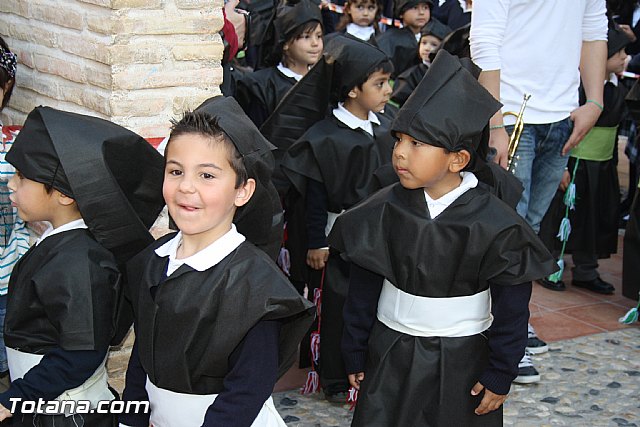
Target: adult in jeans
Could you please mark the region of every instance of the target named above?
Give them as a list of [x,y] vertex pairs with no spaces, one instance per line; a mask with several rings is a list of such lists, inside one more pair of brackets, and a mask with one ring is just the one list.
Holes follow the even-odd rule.
[[[605,0],[476,0],[473,5],[470,42],[473,61],[483,70],[478,80],[505,106],[490,119],[491,133],[489,143],[496,151],[495,161],[506,168],[509,137],[502,112],[519,111],[525,93],[532,95],[524,113],[524,126],[516,155],[514,173],[523,183],[524,193],[516,209],[537,233],[567,164],[569,151],[579,143],[596,122],[602,110],[606,56],[607,22]],[[531,364],[528,352],[540,353],[547,350],[546,344],[537,338],[533,328],[529,327],[530,344],[521,364],[517,382],[528,383],[539,381],[540,375]],[[578,89],[581,77],[588,100],[583,106],[578,107]]]

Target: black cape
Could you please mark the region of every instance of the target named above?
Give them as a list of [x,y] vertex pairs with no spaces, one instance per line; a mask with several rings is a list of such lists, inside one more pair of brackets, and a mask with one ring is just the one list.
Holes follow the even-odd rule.
[[235,98],[242,107],[245,112],[258,128],[262,125],[271,114],[287,92],[296,84],[295,78],[284,76],[275,66],[250,73],[246,74],[236,82]]
[[418,51],[418,43],[413,32],[407,27],[400,29],[392,26],[375,38],[375,44],[392,60],[394,67],[394,71],[391,77],[394,79],[411,66],[419,62]]
[[389,132],[390,120],[378,114],[380,125],[373,124],[375,138],[361,129],[353,130],[331,115],[313,126],[304,134],[302,138],[289,148],[283,160],[282,167],[286,175],[300,194],[305,195],[307,178],[323,183],[328,193],[328,211],[337,213],[354,205],[373,193],[375,189],[373,178],[375,170],[384,164],[390,163],[393,146],[393,139]]
[[[228,371],[228,358],[250,329],[260,320],[278,320],[282,322],[279,346],[280,353],[279,377],[293,364],[299,342],[313,320],[313,306],[301,297],[266,254],[246,241],[216,265],[202,272],[196,271],[184,264],[163,282],[168,259],[157,256],[154,251],[175,235],[169,235],[160,239],[135,257],[128,265],[129,291],[135,315],[135,328],[141,364],[152,382],[159,387],[181,393],[207,394],[220,393],[223,389],[223,380]],[[151,289],[156,286],[155,301],[151,296]]]
[[428,66],[423,63],[419,63],[409,68],[398,76],[394,84],[394,88],[391,97],[391,101],[395,102],[401,107],[422,79],[428,70]]
[[31,353],[43,354],[54,348],[61,348],[68,351],[81,350],[102,350],[107,348],[114,334],[114,317],[116,297],[121,277],[112,253],[97,243],[89,231],[78,229],[49,236],[38,245],[31,248],[18,262],[14,268],[9,285],[7,312],[5,323],[4,338],[7,346]]
[[489,282],[501,285],[519,284],[544,277],[557,269],[553,258],[533,231],[515,211],[487,191],[477,187],[464,193],[434,220],[430,219],[423,189],[407,190],[398,183],[379,191],[365,201],[339,217],[329,237],[330,245],[342,253],[343,258],[386,278],[398,288],[414,295],[429,297],[449,297],[473,295],[488,288]]

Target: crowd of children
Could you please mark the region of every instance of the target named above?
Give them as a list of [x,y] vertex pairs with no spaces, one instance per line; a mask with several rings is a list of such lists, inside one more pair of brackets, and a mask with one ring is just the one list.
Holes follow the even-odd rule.
[[[0,421],[29,426],[286,426],[270,398],[275,384],[297,358],[308,359],[329,402],[345,402],[350,391],[358,390],[353,426],[502,425],[502,409],[530,338],[527,326],[532,283],[558,270],[555,260],[534,231],[515,210],[523,188],[513,175],[489,161],[490,120],[502,106],[477,80],[481,70],[468,58],[471,1],[433,0],[347,0],[335,33],[324,35],[333,25],[313,0],[302,0],[278,7],[268,32],[273,43],[260,46],[255,71],[241,67],[233,72],[230,97],[214,97],[173,121],[163,157],[138,135],[108,121],[40,106],[31,112],[19,134],[4,133],[0,169],[0,200],[3,217],[0,304],[9,364],[0,356],[0,376],[8,370],[12,383],[0,397]],[[574,284],[607,294],[612,289],[594,288],[598,257],[615,251],[616,229],[605,242],[600,232],[610,211],[599,202],[617,192],[612,155],[624,97],[615,84],[615,74],[623,70],[626,35],[612,27],[609,33],[609,61],[603,114],[584,144],[573,150],[569,168],[582,196],[575,212],[580,252],[574,251]],[[120,341],[133,324],[135,335],[122,400],[150,402],[149,413],[81,413],[70,408],[30,414],[12,406],[13,400],[88,401],[91,408],[118,395],[108,386],[105,364],[109,346]],[[15,82],[17,59],[0,38],[0,86],[5,106]],[[154,241],[148,230],[164,204],[178,231]],[[29,250],[24,221],[47,221],[51,225]],[[395,20],[382,17],[391,9]]]

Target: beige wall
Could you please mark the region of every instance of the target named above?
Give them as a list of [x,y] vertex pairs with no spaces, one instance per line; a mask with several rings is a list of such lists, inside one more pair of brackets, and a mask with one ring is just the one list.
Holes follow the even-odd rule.
[[170,118],[178,116],[183,110],[193,108],[206,99],[217,94],[222,75],[220,64],[223,48],[218,32],[222,26],[221,0],[0,0],[0,33],[18,56],[17,86],[10,103],[3,113],[3,121],[7,124],[21,124],[29,111],[39,104],[106,118],[148,137],[166,135]]

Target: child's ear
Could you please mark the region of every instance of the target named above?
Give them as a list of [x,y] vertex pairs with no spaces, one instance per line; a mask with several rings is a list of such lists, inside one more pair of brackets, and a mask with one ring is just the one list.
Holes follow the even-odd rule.
[[470,161],[471,157],[470,153],[466,150],[463,150],[451,153],[452,155],[451,161],[448,169],[452,172],[459,172],[463,170],[467,166]]
[[348,96],[348,97],[352,99],[356,99],[358,95],[358,94],[356,90],[357,89],[353,89],[349,91]]
[[75,203],[75,199],[72,198],[62,193],[57,190],[53,190],[57,193],[56,194],[58,201],[58,203],[63,206],[69,206]]
[[253,178],[249,178],[243,186],[239,187],[236,194],[235,205],[236,207],[240,207],[246,204],[250,199],[255,192],[256,184],[255,180]]

